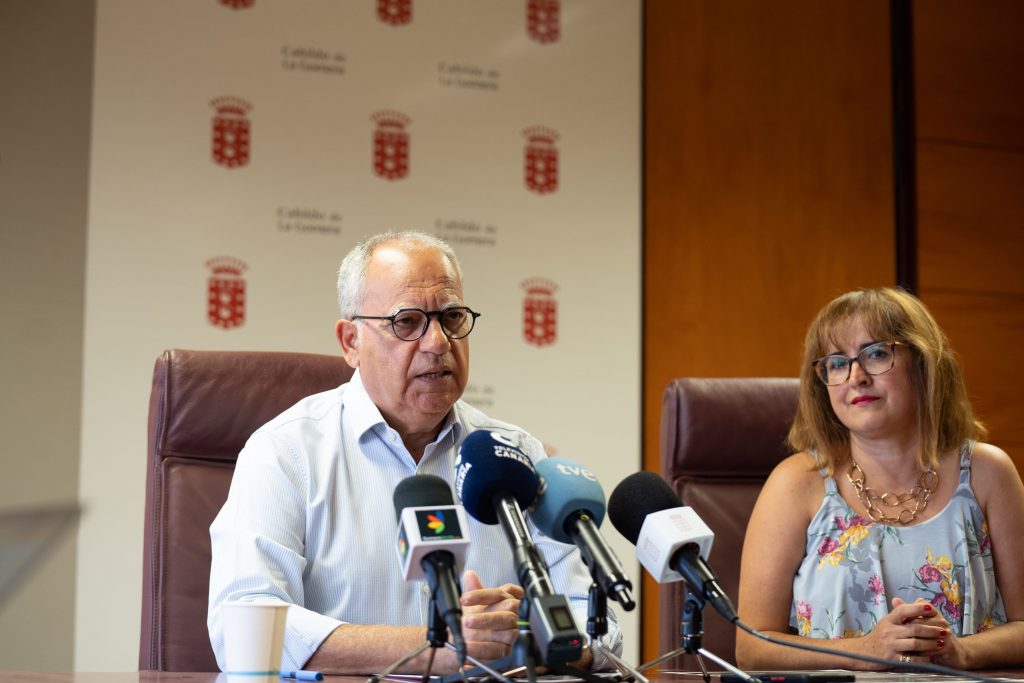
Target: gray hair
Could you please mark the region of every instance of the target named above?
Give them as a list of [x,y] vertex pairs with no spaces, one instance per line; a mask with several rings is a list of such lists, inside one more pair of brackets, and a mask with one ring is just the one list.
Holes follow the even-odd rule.
[[430,234],[418,231],[390,231],[375,235],[356,245],[342,260],[338,273],[337,286],[340,315],[342,319],[351,319],[357,312],[362,303],[365,293],[365,280],[369,262],[376,248],[385,244],[394,244],[404,249],[437,249],[446,257],[453,268],[460,282],[462,278],[461,268],[453,249],[442,239]]

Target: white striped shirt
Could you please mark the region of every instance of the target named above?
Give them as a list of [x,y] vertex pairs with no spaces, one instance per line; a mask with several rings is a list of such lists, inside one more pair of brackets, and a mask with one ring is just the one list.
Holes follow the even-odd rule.
[[[397,524],[391,495],[400,480],[418,473],[433,474],[453,483],[457,448],[465,436],[478,428],[519,433],[523,448],[533,460],[545,457],[541,443],[514,425],[494,420],[460,400],[456,403],[443,429],[417,464],[367,395],[357,371],[346,385],[304,399],[256,431],[240,453],[226,503],[211,526],[212,558],[208,627],[219,666],[224,667],[219,604],[229,600],[274,600],[290,603],[281,669],[300,670],[328,635],[340,624],[426,625],[430,595],[425,582],[404,581],[395,548]],[[581,631],[587,622],[588,589],[592,581],[576,547],[560,543],[541,534],[531,522],[528,526],[549,567],[555,589],[568,597]],[[485,587],[517,582],[511,550],[500,527],[470,520],[471,543],[465,568],[477,571]],[[609,608],[609,632],[603,642],[621,652],[621,633]],[[603,668],[606,662],[595,660],[595,668]]]

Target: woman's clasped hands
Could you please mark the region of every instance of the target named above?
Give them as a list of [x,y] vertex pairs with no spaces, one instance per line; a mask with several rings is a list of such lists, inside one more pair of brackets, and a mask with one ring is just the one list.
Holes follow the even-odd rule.
[[887,617],[879,622],[865,638],[871,645],[870,652],[873,656],[911,663],[934,663],[957,668],[964,668],[958,640],[953,633],[949,623],[932,604],[922,599],[912,602],[907,602],[899,598],[892,598],[892,608]]

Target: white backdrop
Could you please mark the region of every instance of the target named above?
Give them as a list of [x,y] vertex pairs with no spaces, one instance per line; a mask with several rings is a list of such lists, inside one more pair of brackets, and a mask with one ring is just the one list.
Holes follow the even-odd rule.
[[[81,487],[87,512],[79,533],[75,670],[133,670],[137,667],[147,408],[153,362],[164,348],[289,350],[336,354],[334,278],[339,259],[360,238],[387,228],[419,228],[450,239],[464,266],[466,302],[483,314],[472,337],[472,371],[465,398],[492,415],[524,426],[563,455],[592,467],[608,492],[640,463],[640,0],[176,0],[98,0],[87,272]],[[620,614],[631,662],[638,657],[639,622],[635,614]],[[603,528],[630,569],[639,594],[633,549],[607,523]]]

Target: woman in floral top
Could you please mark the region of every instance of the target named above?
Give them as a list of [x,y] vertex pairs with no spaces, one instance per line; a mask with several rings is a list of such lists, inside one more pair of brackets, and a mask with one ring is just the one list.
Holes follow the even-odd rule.
[[[743,551],[739,597],[739,617],[754,628],[786,640],[830,639],[829,649],[903,662],[934,662],[965,670],[1024,665],[1024,485],[1010,457],[997,447],[976,441],[986,430],[974,417],[959,368],[944,334],[921,302],[902,290],[888,288],[850,292],[827,304],[811,325],[806,336],[799,405],[788,442],[799,452],[780,463],[766,482],[751,517]],[[883,668],[838,655],[832,656],[778,646],[739,632],[736,657],[740,666],[755,669]]]

